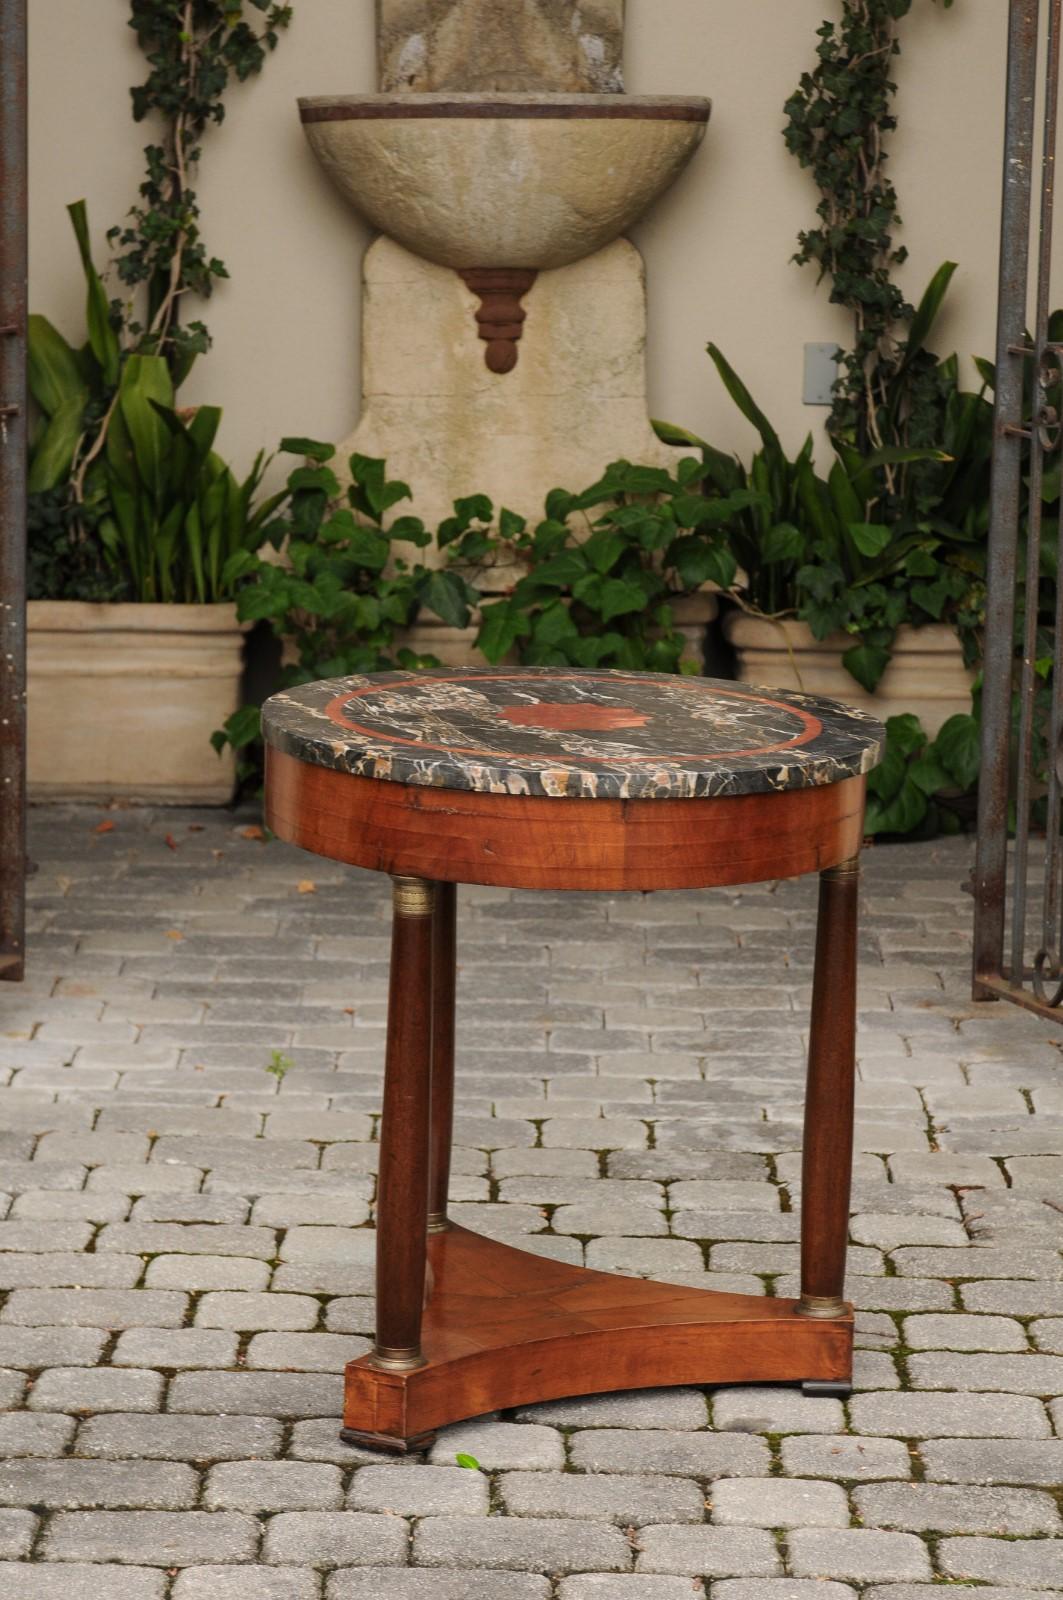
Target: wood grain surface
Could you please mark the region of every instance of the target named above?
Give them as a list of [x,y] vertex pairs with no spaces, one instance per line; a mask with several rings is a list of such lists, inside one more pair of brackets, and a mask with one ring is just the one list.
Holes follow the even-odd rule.
[[700,799],[559,799],[424,788],[359,777],[304,763],[269,746],[266,750],[266,821],[279,837],[322,856],[379,871],[436,880],[512,887],[614,891],[691,888],[793,877],[832,866],[857,855],[861,843],[866,779],[860,776],[822,787]]
[[795,1300],[731,1294],[655,1283],[577,1267],[533,1255],[454,1225],[427,1240],[434,1284],[422,1321],[422,1346],[427,1365],[409,1373],[378,1371],[367,1356],[347,1365],[344,1423],[349,1436],[399,1451],[415,1446],[444,1424],[497,1409],[569,1396],[666,1385],[850,1379],[853,1313],[820,1322],[795,1314]]

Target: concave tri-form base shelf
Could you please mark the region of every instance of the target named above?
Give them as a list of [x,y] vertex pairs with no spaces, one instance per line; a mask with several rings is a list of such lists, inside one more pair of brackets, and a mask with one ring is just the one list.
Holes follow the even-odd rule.
[[743,1295],[662,1284],[570,1266],[453,1226],[427,1239],[431,1286],[422,1331],[425,1365],[407,1373],[377,1370],[368,1356],[347,1364],[343,1436],[350,1442],[402,1453],[424,1448],[440,1426],[497,1409],[578,1395],[666,1385],[809,1381],[846,1386],[851,1380],[853,1313],[822,1320],[796,1314],[794,1300]]

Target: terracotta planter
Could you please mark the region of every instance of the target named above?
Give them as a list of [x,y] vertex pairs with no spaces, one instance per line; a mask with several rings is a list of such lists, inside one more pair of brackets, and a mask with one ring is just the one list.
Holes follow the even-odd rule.
[[951,715],[970,712],[970,692],[974,674],[964,665],[960,643],[951,627],[938,623],[917,629],[903,624],[898,631],[892,658],[874,695],[863,690],[842,666],[841,657],[853,642],[847,635],[833,635],[822,641],[816,640],[806,624],[794,621],[772,622],[734,610],[725,618],[724,633],[737,652],[737,677],[742,681],[821,695],[867,711],[882,719],[905,713],[915,713],[928,733],[933,737]]
[[235,605],[97,604],[72,601],[31,601],[28,608],[28,785],[33,800],[97,800],[114,798],[155,804],[224,805],[232,799],[236,769],[231,751],[216,755],[209,737],[240,704],[244,628],[237,622]]
[[[478,617],[465,629],[452,628],[424,612],[411,627],[400,630],[396,636],[396,648],[405,647],[418,653],[435,655],[445,666],[485,666],[485,659],[474,647],[479,625]],[[719,612],[716,593],[700,592],[692,595],[678,597],[671,600],[676,630],[686,638],[682,659],[696,662],[700,672],[704,657],[705,630]],[[513,651],[501,665],[517,661]]]

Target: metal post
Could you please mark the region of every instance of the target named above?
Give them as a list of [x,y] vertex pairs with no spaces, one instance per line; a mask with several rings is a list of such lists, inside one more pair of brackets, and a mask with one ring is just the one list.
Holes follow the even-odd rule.
[[1021,488],[1022,422],[1026,357],[1023,352],[1026,325],[1031,184],[1034,134],[1039,0],[1011,0],[1009,15],[1005,149],[1002,208],[993,464],[991,491],[987,609],[982,706],[982,743],[975,878],[974,997],[996,998],[981,980],[1001,975],[1003,964],[1007,859],[1010,725],[1018,524]]
[[0,0],[0,979],[19,982],[24,976],[24,951],[26,682],[25,634],[26,352],[27,273],[26,171],[27,165],[26,97],[26,0]]

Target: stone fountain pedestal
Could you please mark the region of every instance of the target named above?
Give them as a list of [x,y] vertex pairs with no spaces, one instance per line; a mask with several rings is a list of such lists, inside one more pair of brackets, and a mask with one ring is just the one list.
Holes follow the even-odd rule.
[[363,415],[341,450],[388,458],[389,470],[412,485],[415,511],[431,526],[450,513],[454,497],[481,492],[531,520],[541,516],[545,494],[553,487],[584,488],[617,458],[668,466],[676,454],[656,438],[647,414],[645,359],[646,310],[643,262],[635,247],[622,238],[571,265],[540,272],[524,298],[525,317],[516,365],[503,375],[489,370],[476,328],[477,296],[454,270],[433,264],[383,236],[366,253],[363,270]]

